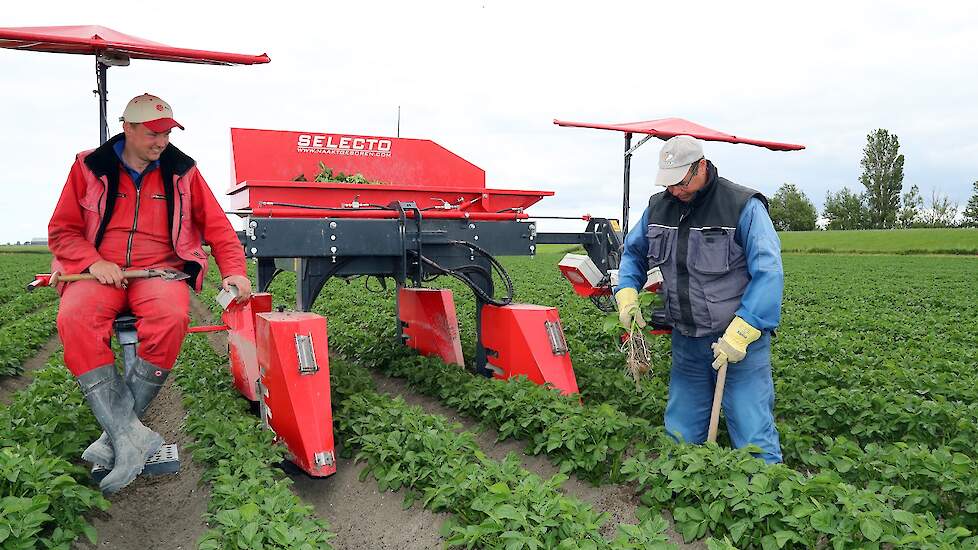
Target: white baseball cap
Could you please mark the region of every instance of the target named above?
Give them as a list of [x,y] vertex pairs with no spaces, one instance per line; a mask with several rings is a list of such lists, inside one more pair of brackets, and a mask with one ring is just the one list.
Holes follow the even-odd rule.
[[687,135],[678,135],[667,140],[660,151],[659,158],[659,168],[654,185],[666,187],[677,184],[683,180],[689,170],[689,166],[703,158],[704,154],[700,140]]
[[169,104],[158,97],[147,93],[135,97],[128,103],[120,120],[132,123],[141,123],[154,132],[161,133],[177,127],[184,131],[184,127],[173,118],[173,111]]

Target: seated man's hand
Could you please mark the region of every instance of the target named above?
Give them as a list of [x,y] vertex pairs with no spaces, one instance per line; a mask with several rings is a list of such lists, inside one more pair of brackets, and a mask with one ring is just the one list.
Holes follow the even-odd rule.
[[222,282],[222,288],[230,292],[230,287],[233,286],[237,287],[238,293],[236,300],[237,303],[242,303],[248,300],[251,294],[251,285],[250,281],[247,277],[240,275],[230,275],[232,276],[225,277]]
[[104,260],[99,260],[92,264],[88,269],[89,273],[93,275],[101,284],[112,285],[120,289],[125,287],[125,279],[121,268],[116,264],[112,262]]

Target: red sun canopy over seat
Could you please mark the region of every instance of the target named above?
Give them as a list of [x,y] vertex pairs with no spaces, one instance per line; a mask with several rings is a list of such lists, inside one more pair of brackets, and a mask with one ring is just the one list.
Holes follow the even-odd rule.
[[0,28],[0,47],[12,49],[54,53],[95,55],[107,52],[124,54],[133,59],[144,59],[176,62],[227,65],[246,64],[246,65],[267,63],[271,60],[266,54],[250,55],[180,48],[174,47],[126,34],[99,25],[79,25],[77,26],[21,27]]

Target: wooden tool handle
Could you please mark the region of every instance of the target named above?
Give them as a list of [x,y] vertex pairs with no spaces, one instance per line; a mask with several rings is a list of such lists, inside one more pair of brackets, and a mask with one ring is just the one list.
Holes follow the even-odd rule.
[[[57,282],[70,282],[84,280],[93,280],[97,278],[91,273],[83,273],[81,274],[58,275],[56,279]],[[130,270],[122,272],[125,279],[144,278],[151,276],[149,270]]]
[[726,376],[727,366],[725,362],[720,368],[718,372],[708,432],[707,442],[715,442],[718,430],[719,414],[720,414]]

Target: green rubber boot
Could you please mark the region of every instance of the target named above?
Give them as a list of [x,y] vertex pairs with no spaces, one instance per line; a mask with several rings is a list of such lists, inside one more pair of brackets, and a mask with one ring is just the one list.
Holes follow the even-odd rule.
[[126,384],[113,365],[106,365],[83,374],[77,378],[80,387],[96,418],[107,434],[114,452],[114,461],[113,470],[100,482],[100,488],[104,494],[114,493],[128,485],[142,472],[146,460],[155,454],[164,442],[162,436],[142,424],[135,413],[133,395]]
[[[125,372],[125,381],[133,395],[134,403],[134,409],[138,417],[142,418],[145,412],[164,384],[170,371],[156,367],[138,357],[133,367]],[[107,433],[103,432],[100,437],[87,448],[82,455],[83,460],[100,466],[110,471],[114,464],[114,452],[109,440]]]

